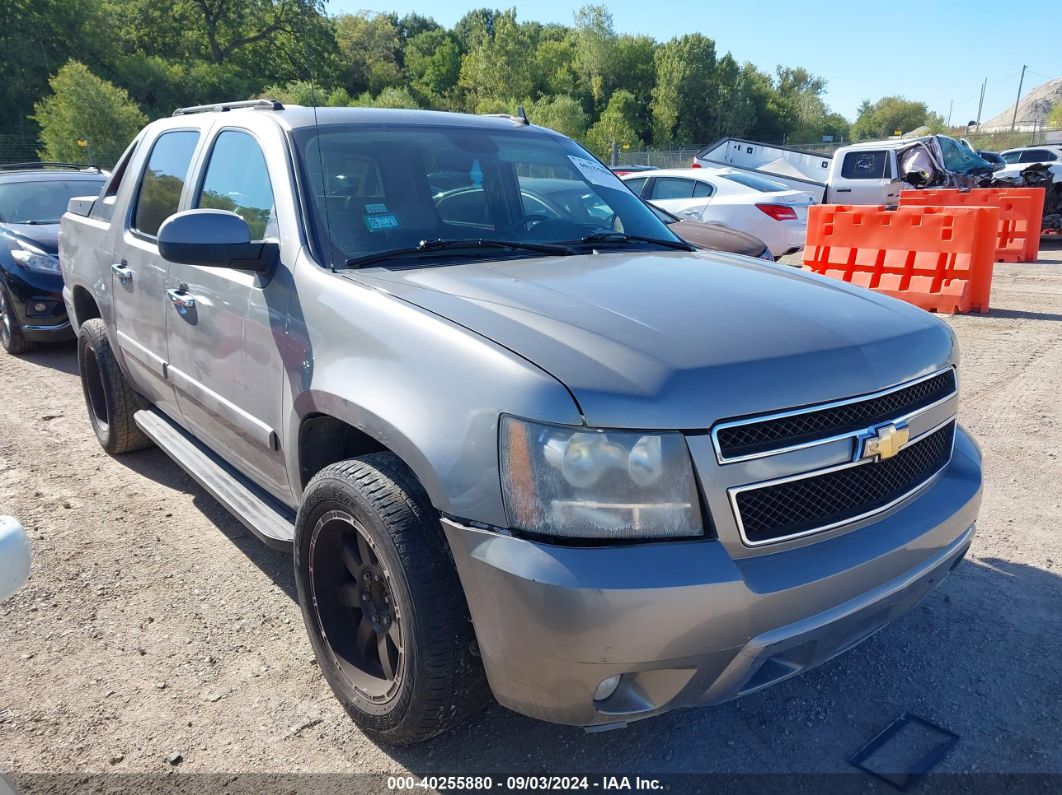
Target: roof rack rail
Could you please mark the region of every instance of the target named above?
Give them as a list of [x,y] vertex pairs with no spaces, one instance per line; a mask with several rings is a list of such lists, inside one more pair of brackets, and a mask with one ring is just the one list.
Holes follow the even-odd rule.
[[261,98],[248,100],[216,103],[179,108],[174,111],[172,116],[176,116],[210,112],[222,112],[242,108],[248,108],[266,110],[283,110],[284,106],[280,101],[273,99]]
[[28,162],[5,163],[0,165],[0,170],[32,170],[50,168],[73,169],[72,170],[102,172],[98,166],[82,163],[81,164],[55,161],[26,161]]

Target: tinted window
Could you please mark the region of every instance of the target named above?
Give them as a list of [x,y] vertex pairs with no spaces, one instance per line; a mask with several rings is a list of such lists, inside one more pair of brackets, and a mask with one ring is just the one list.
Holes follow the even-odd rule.
[[625,184],[636,194],[641,195],[643,189],[648,178],[644,177],[634,178],[635,179],[624,180]]
[[652,200],[689,199],[695,197],[695,190],[698,184],[703,184],[690,179],[670,177],[657,177],[654,182],[652,190]]
[[1025,163],[1046,162],[1053,161],[1057,159],[1054,154],[1047,150],[1039,149],[1028,150],[1021,153],[1018,162]]
[[181,193],[187,177],[193,153],[200,133],[193,131],[178,131],[162,134],[155,142],[140,185],[133,226],[142,233],[154,236],[164,221],[178,210]]
[[197,202],[194,206],[201,208],[228,210],[237,213],[248,223],[253,241],[277,235],[273,194],[264,157],[256,140],[250,134],[234,131],[222,131],[215,141]]
[[97,179],[71,180],[55,179],[8,183],[0,184],[0,222],[11,223],[58,223],[72,197],[93,196],[99,193],[104,182],[104,177]]
[[842,164],[841,176],[845,179],[880,179],[885,177],[888,159],[886,151],[857,151],[847,153]]
[[784,184],[750,174],[733,173],[721,174],[723,178],[760,192],[769,193],[789,190],[789,188]]
[[1001,155],[1003,161],[1007,164],[1014,164],[1019,162],[1019,158],[1022,153],[1020,152],[1006,152]]

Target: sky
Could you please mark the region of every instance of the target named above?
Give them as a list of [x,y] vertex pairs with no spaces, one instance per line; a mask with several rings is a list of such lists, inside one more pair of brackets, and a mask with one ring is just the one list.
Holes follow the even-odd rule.
[[[613,0],[603,3],[611,11],[617,33],[647,34],[661,41],[695,31],[714,39],[719,55],[730,51],[738,62],[749,61],[770,72],[777,65],[802,66],[827,80],[826,100],[831,108],[853,121],[861,101],[895,94],[923,102],[957,126],[976,119],[982,82],[988,79],[981,121],[986,121],[1014,103],[1023,64],[1028,66],[1022,92],[1062,75],[1062,49],[1053,33],[1040,37],[1034,28],[1001,15],[999,0],[924,0],[916,4],[861,0],[850,5],[754,0],[675,0],[658,4],[641,0]],[[481,7],[517,7],[518,20],[570,24],[581,0],[537,0],[523,4],[508,0],[463,3],[447,0],[327,0],[330,15],[363,10],[404,14],[416,11],[450,28],[468,10]],[[1059,20],[1058,0],[1021,0],[1011,9],[1024,20]]]

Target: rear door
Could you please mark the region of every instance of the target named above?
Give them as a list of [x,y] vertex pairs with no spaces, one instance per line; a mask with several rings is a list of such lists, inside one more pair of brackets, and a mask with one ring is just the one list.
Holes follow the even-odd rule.
[[158,253],[157,232],[162,223],[180,208],[193,158],[201,136],[197,130],[166,130],[154,140],[122,230],[111,269],[113,303],[117,341],[136,389],[174,418],[180,416],[173,389],[166,377],[166,283],[168,264]]
[[[281,348],[291,286],[282,262],[274,273],[260,274],[228,268],[170,263],[167,286],[168,297],[162,318],[167,330],[168,377],[174,385],[185,425],[195,436],[246,475],[283,500],[291,497],[278,436],[281,430],[283,365]],[[189,201],[189,207],[227,210],[239,214],[249,224],[252,240],[279,239],[281,232],[272,185],[286,185],[286,171],[281,170],[271,179],[262,145],[256,136],[243,128],[223,128],[213,137]],[[272,161],[287,163],[279,131],[273,130],[275,140],[267,139],[281,154]]]

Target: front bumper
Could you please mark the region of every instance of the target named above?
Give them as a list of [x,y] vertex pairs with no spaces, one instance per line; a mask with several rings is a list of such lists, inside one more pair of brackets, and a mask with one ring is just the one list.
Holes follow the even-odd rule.
[[[590,548],[541,544],[443,521],[468,602],[490,685],[500,703],[519,712],[548,721],[583,726],[629,722],[678,707],[722,702],[767,686],[819,664],[847,650],[913,607],[957,565],[971,544],[981,493],[980,457],[972,441],[960,431],[951,463],[928,488],[871,524],[805,546],[743,557],[731,557],[722,543],[711,540]],[[603,679],[622,676],[615,694],[598,703],[592,696]]]
[[[26,339],[35,342],[58,342],[75,339],[75,335],[68,318],[62,292],[63,280],[60,275],[34,272],[15,268],[2,274],[10,299],[11,308]],[[40,302],[45,308],[41,311],[36,311],[31,308]]]

